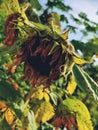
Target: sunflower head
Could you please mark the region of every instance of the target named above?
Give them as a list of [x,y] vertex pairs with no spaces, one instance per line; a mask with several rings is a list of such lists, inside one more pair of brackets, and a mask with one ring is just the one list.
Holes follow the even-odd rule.
[[50,84],[50,83],[58,79],[60,75],[60,66],[64,64],[65,62],[65,53],[62,53],[62,48],[63,47],[59,46],[51,53],[50,52],[53,47],[54,43],[54,41],[50,36],[47,40],[47,37],[36,36],[32,36],[32,37],[27,39],[22,46],[18,51],[16,56],[14,62],[15,65],[19,65],[22,62],[24,62],[24,79],[26,80],[30,80],[31,84],[34,86],[38,86],[42,84],[46,86],[47,88]]
[[[47,19],[48,21],[48,25],[44,25],[39,23],[32,22],[32,24],[26,17],[25,19],[21,14],[21,17],[16,13],[9,15],[5,23],[5,32],[6,36],[5,43],[8,47],[12,46],[15,42],[16,39],[20,38],[18,34],[19,33],[21,32],[21,29],[18,28],[18,30],[16,29],[19,25],[22,26],[20,27],[26,30],[27,37],[25,38],[21,42],[20,48],[18,48],[16,53],[13,65],[17,66],[23,62],[24,62],[24,80],[28,80],[31,82],[32,86],[40,86],[42,83],[45,87],[49,87],[51,83],[58,79],[61,75],[65,75],[65,72],[69,71],[72,63],[72,57],[71,53],[69,53],[70,48],[67,43],[66,40],[68,36],[68,32],[67,32],[64,34],[63,35],[60,29],[60,25],[59,22],[60,18],[56,13],[52,13]],[[24,24],[20,25],[19,21],[20,17],[22,21],[20,21]],[[67,65],[67,70],[65,64],[65,62]],[[10,29],[10,33],[8,33],[9,31]],[[63,69],[63,73],[62,71]]]

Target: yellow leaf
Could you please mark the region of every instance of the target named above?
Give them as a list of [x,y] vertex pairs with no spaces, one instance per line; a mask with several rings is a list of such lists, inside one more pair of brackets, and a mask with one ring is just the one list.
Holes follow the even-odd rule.
[[37,89],[32,96],[32,100],[38,99],[39,100],[43,99],[43,90],[41,89]]
[[82,118],[81,120],[81,117],[78,115],[76,115],[77,124],[78,126],[78,130],[93,130],[93,129],[92,125],[91,120],[86,121],[84,118],[84,122]]
[[12,125],[12,124],[14,120],[14,115],[12,110],[10,109],[8,109],[5,113],[5,118],[8,124],[11,125]]
[[69,33],[70,29],[70,27],[68,30],[61,34],[61,37],[65,40],[69,39],[68,38]]
[[20,11],[21,13],[19,4],[18,0],[13,0],[13,1],[15,4],[15,6],[18,12],[20,13]]
[[76,64],[81,65],[88,63],[87,61],[79,57],[75,56],[73,56],[73,59]]
[[70,75],[70,81],[69,79],[68,84],[66,90],[68,94],[73,94],[76,88],[76,84],[77,85],[73,75]]
[[45,101],[49,102],[50,98],[48,94],[45,92],[43,92],[43,96],[45,100]]
[[78,128],[78,130],[93,130],[93,128],[91,120],[90,114],[87,107],[86,106],[83,102],[79,100],[74,97],[72,98],[68,98],[65,100],[64,100],[62,105],[59,106],[61,112],[61,109],[64,116],[66,113],[67,112],[71,114],[75,114],[76,119]]
[[50,99],[50,98],[47,92],[43,91],[43,88],[38,88],[37,91],[36,89],[32,95],[32,101],[40,100],[40,101],[44,99],[45,101],[49,101]]
[[0,112],[4,112],[7,108],[7,106],[5,102],[1,101],[0,102]]
[[54,109],[50,102],[45,101],[44,103],[43,101],[35,112],[35,118],[36,122],[40,125],[40,123],[44,123],[49,120],[53,117],[55,112],[54,113]]
[[7,6],[10,12],[10,10],[13,12],[19,12],[20,14],[20,8],[18,0],[7,0]]

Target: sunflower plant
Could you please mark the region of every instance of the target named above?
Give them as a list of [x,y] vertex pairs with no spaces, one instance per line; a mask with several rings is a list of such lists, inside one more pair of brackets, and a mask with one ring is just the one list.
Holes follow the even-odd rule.
[[45,130],[49,129],[54,130],[60,130],[64,129],[69,130],[93,130],[93,123],[87,106],[83,103],[82,98],[77,98],[77,92],[78,90],[85,95],[89,95],[95,99],[93,100],[98,100],[98,86],[96,82],[83,70],[83,65],[90,64],[90,61],[87,61],[78,55],[75,51],[74,47],[68,40],[68,36],[71,29],[69,28],[64,31],[61,30],[60,20],[60,16],[55,12],[51,12],[46,15],[43,19],[36,13],[35,8],[38,12],[43,10],[39,2],[34,0],[29,2],[18,2],[18,0],[11,0],[5,1],[1,2],[0,8],[1,12],[0,15],[4,20],[0,21],[3,26],[2,33],[2,46],[0,46],[0,129],[7,130]]

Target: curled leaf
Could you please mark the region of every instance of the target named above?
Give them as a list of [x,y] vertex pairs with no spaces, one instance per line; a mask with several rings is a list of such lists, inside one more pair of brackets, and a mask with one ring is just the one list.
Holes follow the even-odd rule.
[[10,109],[8,109],[5,113],[5,118],[8,124],[11,125],[12,125],[12,124],[14,120],[14,115],[12,110]]
[[83,69],[76,65],[74,65],[72,69],[76,82],[78,86],[82,91],[86,92],[90,92],[97,101],[98,99],[98,92],[95,90],[98,90],[98,86],[96,82],[95,84],[95,82],[87,73],[83,71]]
[[62,111],[63,115],[66,115],[66,113],[69,113],[75,116],[76,118],[77,123],[78,127],[78,130],[84,130],[82,129],[87,130],[93,130],[93,128],[91,120],[90,114],[87,108],[84,103],[77,99],[73,98],[67,98],[67,99],[63,101],[59,107],[60,111]]

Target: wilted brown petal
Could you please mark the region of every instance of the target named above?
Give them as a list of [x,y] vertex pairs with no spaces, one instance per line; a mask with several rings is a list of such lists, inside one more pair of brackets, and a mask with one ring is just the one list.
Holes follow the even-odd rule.
[[62,54],[62,48],[60,47],[56,48],[52,54],[49,54],[50,51],[53,45],[54,44],[52,39],[51,38],[47,40],[46,38],[43,38],[39,36],[32,36],[32,37],[27,39],[18,51],[16,57],[16,62],[15,60],[16,65],[18,65],[22,62],[24,62],[24,79],[26,80],[30,80],[32,86],[38,86],[42,84],[46,87],[49,87],[50,83],[58,79],[60,75],[60,66],[64,64],[65,62],[65,53]]
[[16,28],[16,23],[18,22],[16,22],[19,16],[19,14],[17,13],[13,14],[8,15],[8,16],[5,22],[4,29],[4,30],[6,37],[4,41],[4,42],[8,48],[13,45],[18,35],[17,36],[18,30]]
[[52,55],[52,56],[50,64],[52,67],[53,65],[59,58],[61,54],[61,48],[58,48]]
[[47,46],[44,48],[43,49],[41,55],[42,62],[43,61],[45,61],[50,50],[53,44],[53,42],[51,41],[46,44]]

